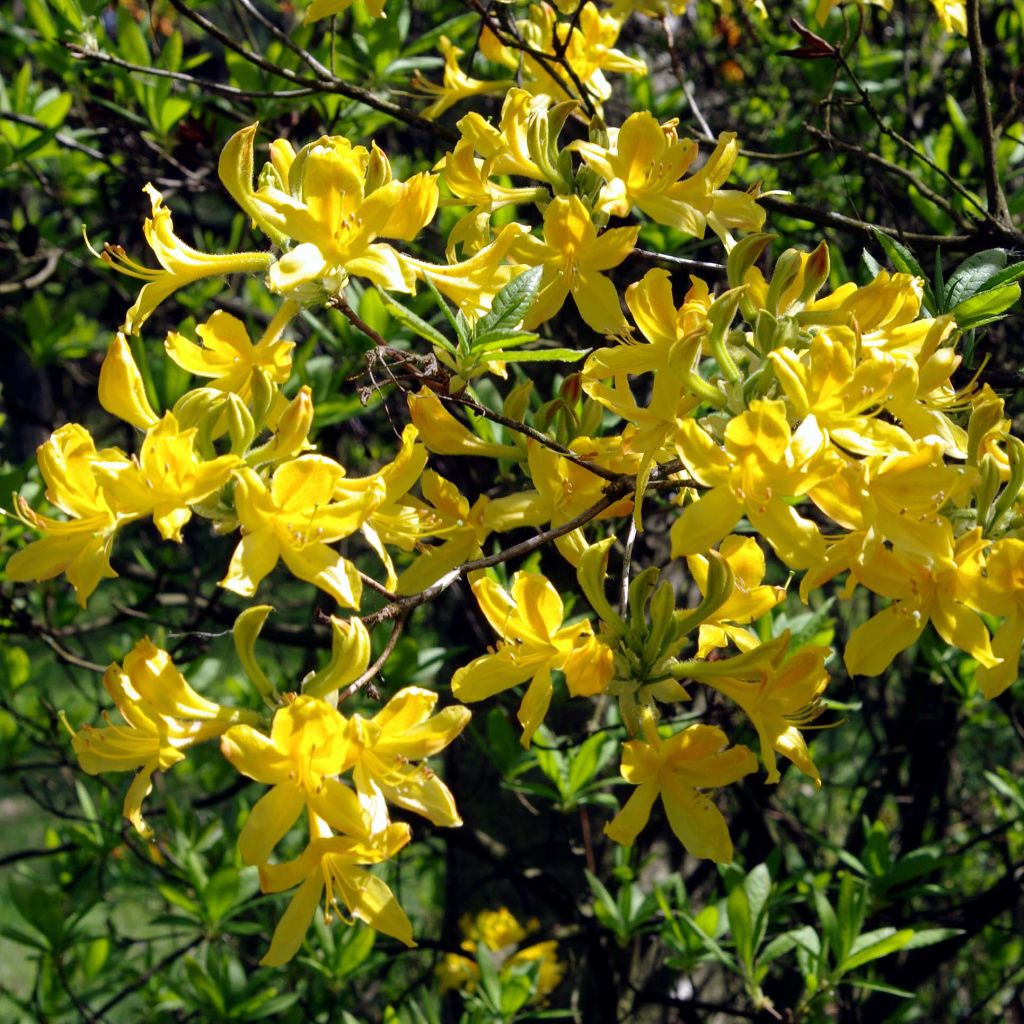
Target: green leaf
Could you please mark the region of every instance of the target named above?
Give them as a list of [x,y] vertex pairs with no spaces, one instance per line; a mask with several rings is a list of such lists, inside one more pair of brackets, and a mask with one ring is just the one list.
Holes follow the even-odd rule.
[[543,271],[543,267],[534,267],[517,276],[502,288],[493,299],[490,311],[476,324],[475,337],[514,331],[522,322],[536,298],[538,292]]
[[838,967],[838,973],[845,973],[872,961],[891,954],[905,948],[914,936],[914,931],[910,929],[896,930],[890,926],[860,935],[852,944],[849,954]]
[[992,277],[1006,267],[1007,256],[1005,250],[997,247],[974,254],[963,261],[949,278],[943,298],[943,310],[951,310],[961,302],[977,294]]
[[750,904],[744,887],[740,884],[735,886],[727,898],[726,907],[731,932],[739,959],[746,968],[746,973],[750,973],[753,959],[753,929]]
[[997,320],[1020,299],[1021,287],[1016,284],[1009,284],[995,289],[983,291],[960,303],[951,311],[955,318],[958,326],[962,331],[978,327]]
[[932,928],[915,931],[911,939],[905,944],[904,949],[910,949],[922,948],[952,939],[965,933],[965,929],[951,928]]
[[432,344],[443,349],[453,355],[457,354],[455,347],[434,327],[415,313],[397,302],[391,296],[384,292],[380,292],[382,303],[386,311],[401,324]]
[[915,998],[915,993],[907,991],[885,983],[863,979],[845,979],[839,983],[853,987],[857,987],[892,995],[903,998]]
[[983,286],[983,290],[991,290],[999,287],[1003,285],[1012,283],[1024,277],[1024,261],[1011,264],[988,279]]
[[573,362],[588,356],[590,350],[578,350],[566,348],[554,348],[523,351],[489,353],[491,359],[498,359],[508,362],[556,361]]

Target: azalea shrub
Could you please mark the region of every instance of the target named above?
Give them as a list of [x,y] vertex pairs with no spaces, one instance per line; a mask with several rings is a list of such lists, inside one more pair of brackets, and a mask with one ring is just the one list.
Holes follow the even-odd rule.
[[1021,1011],[1022,726],[1018,683],[1024,631],[1024,435],[1017,420],[1023,125],[1011,71],[1020,65],[1022,5],[802,3],[784,7],[631,0],[509,4],[349,0],[235,5],[28,0],[5,19],[4,54],[22,67],[0,93],[0,150],[16,269],[0,294],[13,339],[6,367],[0,715],[9,829],[0,993],[10,1020],[673,1021],[1004,1020]]

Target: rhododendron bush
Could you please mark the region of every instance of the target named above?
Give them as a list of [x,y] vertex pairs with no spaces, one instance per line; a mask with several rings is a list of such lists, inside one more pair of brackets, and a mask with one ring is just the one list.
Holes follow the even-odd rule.
[[0,918],[13,969],[1,988],[10,1020],[668,1021],[1003,1020],[1020,1010],[1021,726],[1017,685],[1024,634],[1024,442],[1017,399],[1023,144],[1020,99],[1002,77],[1020,63],[1020,5],[837,4],[503,3],[121,4],[32,0],[9,16],[7,50],[24,61],[0,97],[0,145],[13,204],[5,429],[2,708],[11,829],[9,908]]

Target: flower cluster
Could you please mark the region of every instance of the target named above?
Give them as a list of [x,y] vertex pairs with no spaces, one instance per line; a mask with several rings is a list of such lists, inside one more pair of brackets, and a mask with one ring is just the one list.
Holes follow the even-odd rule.
[[[443,86],[418,85],[436,98],[424,114],[435,117],[467,97],[498,91],[505,97],[494,120],[472,112],[458,121],[458,140],[437,164],[399,181],[382,149],[327,135],[298,148],[278,137],[257,173],[255,124],[229,139],[218,164],[223,185],[272,249],[228,254],[201,253],[178,238],[162,195],[147,185],[153,209],[143,231],[161,269],[148,269],[111,245],[101,254],[114,268],[145,282],[106,354],[98,386],[102,407],[138,431],[137,452],[100,447],[83,425],[62,425],[37,452],[47,498],[61,519],[18,503],[19,516],[42,535],[6,562],[11,580],[42,581],[64,573],[83,606],[112,568],[115,537],[136,520],[151,519],[163,541],[180,543],[194,516],[236,542],[219,584],[240,599],[253,598],[278,566],[352,614],[332,620],[333,656],[292,692],[277,693],[253,653],[267,605],[241,610],[234,631],[239,658],[267,709],[229,709],[196,694],[165,652],[144,639],[103,680],[126,725],[79,728],[72,742],[84,771],[136,771],[123,812],[148,837],[141,809],[154,772],[170,770],[193,744],[214,739],[238,773],[266,787],[238,836],[242,860],[258,867],[264,893],[296,889],[263,962],[278,966],[296,954],[320,901],[410,945],[414,930],[386,883],[365,868],[390,859],[411,839],[408,824],[390,821],[389,804],[449,828],[462,823],[451,792],[424,762],[450,744],[470,719],[461,703],[435,713],[435,692],[402,687],[371,717],[344,714],[339,705],[372,678],[370,627],[391,620],[399,630],[408,612],[464,577],[498,642],[451,675],[451,695],[470,704],[525,684],[518,715],[527,748],[563,684],[571,700],[606,698],[624,737],[620,774],[633,791],[605,831],[617,843],[633,844],[660,798],[673,833],[691,854],[727,863],[733,854],[726,820],[707,794],[764,768],[766,783],[781,781],[778,754],[820,785],[804,732],[823,710],[831,648],[800,644],[770,622],[787,589],[765,582],[767,544],[804,600],[842,574],[846,599],[862,588],[879,599],[878,610],[850,634],[842,656],[850,675],[879,675],[929,627],[976,662],[977,687],[992,698],[1016,681],[1024,630],[1024,448],[990,388],[953,385],[960,331],[953,316],[928,313],[918,278],[880,270],[871,282],[829,290],[829,249],[785,250],[765,274],[770,243],[756,189],[725,188],[739,156],[739,140],[725,132],[709,152],[645,111],[609,128],[597,111],[609,88],[603,72],[643,70],[616,47],[621,16],[586,3],[569,24],[541,3],[518,26],[526,52],[484,27],[483,55],[518,72],[517,82],[484,83],[465,76],[448,45]],[[303,310],[328,306],[347,315],[360,289],[376,288],[396,325],[426,340],[429,359],[374,337],[376,358],[404,360],[409,421],[389,462],[359,478],[316,444],[313,398],[292,363]],[[196,279],[256,273],[278,306],[255,343],[244,321],[219,308],[193,331],[167,333],[165,355],[196,380],[169,410],[155,408],[140,367],[141,331],[162,302]],[[692,277],[680,297],[667,270],[635,271],[635,243],[647,222],[699,239],[710,230],[727,253],[722,282]],[[622,560],[614,600],[605,592],[616,534],[641,535],[652,511],[667,517],[672,573]],[[562,970],[547,943],[505,956],[526,934],[502,911],[503,932],[485,915],[466,933],[510,965],[539,960],[544,994]],[[581,362],[549,399],[522,377],[490,408],[472,382],[529,361]],[[758,755],[712,724],[666,725],[699,686],[743,715],[758,738]],[[468,495],[434,469],[436,456],[493,460],[494,486]],[[541,336],[572,297],[587,349],[549,348]],[[441,207],[458,209],[441,263],[421,258],[416,247]],[[501,576],[495,567],[544,548],[555,566]],[[442,328],[401,304],[426,291],[441,308]],[[590,609],[562,597],[548,576],[575,576]],[[473,962],[449,957],[449,985],[472,983]],[[575,85],[533,55],[560,51]],[[365,583],[388,601],[366,611]],[[346,6],[314,3],[312,19]]]

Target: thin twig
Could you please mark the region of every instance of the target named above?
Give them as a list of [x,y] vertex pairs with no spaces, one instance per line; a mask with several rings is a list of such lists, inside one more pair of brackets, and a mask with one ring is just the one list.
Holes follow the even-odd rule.
[[988,212],[1002,225],[1010,227],[1012,223],[1005,194],[999,180],[997,158],[997,141],[992,118],[989,83],[986,70],[985,51],[981,33],[979,0],[966,0],[967,39],[971,57],[971,73],[977,108],[979,132],[983,153]]
[[352,696],[369,683],[380,671],[396,647],[409,612],[412,608],[399,614],[394,620],[391,633],[385,646],[378,658],[355,680],[339,693],[338,698],[339,703],[343,702]]

